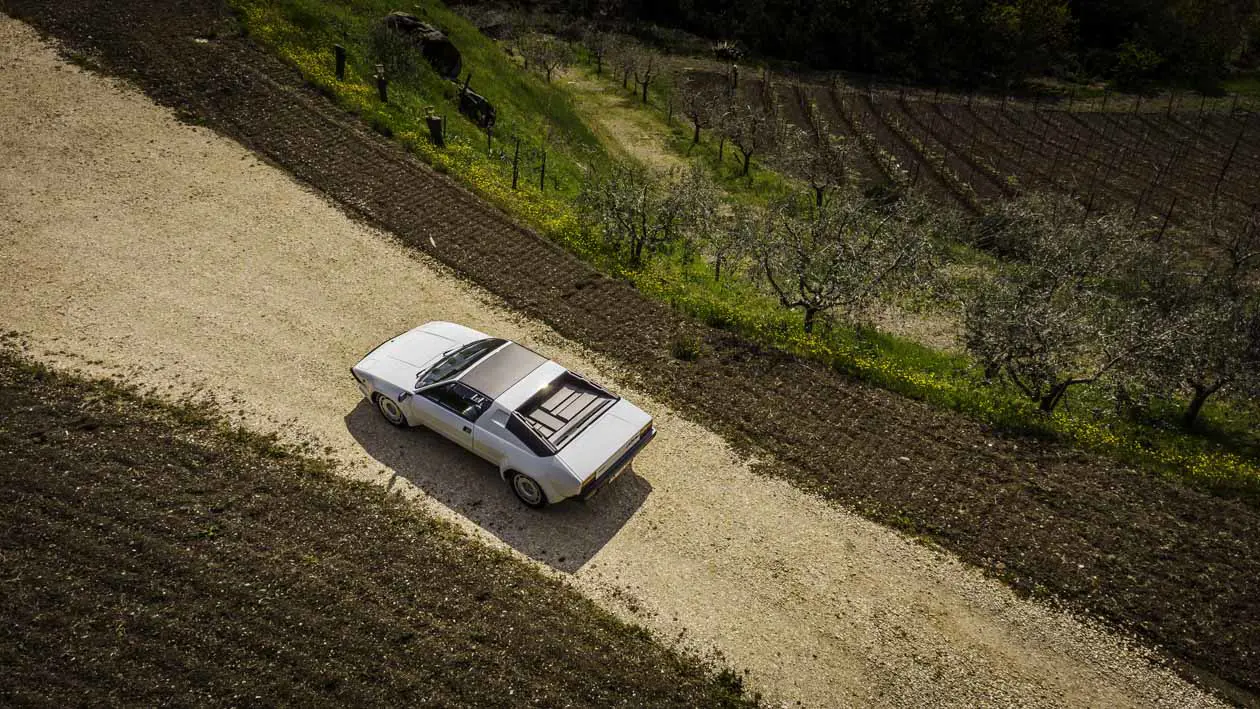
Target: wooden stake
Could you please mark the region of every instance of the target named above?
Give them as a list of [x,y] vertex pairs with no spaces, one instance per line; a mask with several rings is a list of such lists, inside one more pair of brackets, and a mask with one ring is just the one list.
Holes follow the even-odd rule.
[[1223,180],[1231,164],[1241,140],[1245,131],[1245,126],[1240,131],[1233,144],[1219,175],[1213,190],[1213,196],[1216,195]]
[[1165,213],[1163,222],[1160,230],[1155,240],[1160,241],[1164,236],[1177,201],[1177,197],[1175,195],[1169,204],[1169,205]]
[[513,156],[512,190],[518,190],[519,167],[520,145],[520,140],[518,136],[515,140],[514,158]]

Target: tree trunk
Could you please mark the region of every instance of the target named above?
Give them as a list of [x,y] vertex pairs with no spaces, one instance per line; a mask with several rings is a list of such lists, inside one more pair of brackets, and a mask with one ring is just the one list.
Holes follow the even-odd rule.
[[718,283],[721,279],[722,258],[719,256],[714,258],[714,281]]
[[648,102],[648,93],[649,81],[642,81],[642,103],[647,104]]
[[694,128],[693,133],[693,140],[692,145],[694,146],[698,144],[700,140],[700,126],[698,121],[693,121]]
[[816,317],[818,313],[818,309],[810,306],[805,306],[804,317],[804,331],[807,333],[812,333],[814,328]]
[[540,192],[545,192],[546,161],[547,154],[543,152],[541,157],[540,172]]
[[597,52],[595,56],[597,64],[597,76],[602,76],[602,54]]
[[1056,385],[1045,395],[1039,400],[1039,409],[1046,414],[1052,413],[1062,399],[1067,390],[1071,382],[1063,382]]
[[823,207],[825,187],[813,187],[816,197],[816,206],[819,208]]
[[751,153],[743,153],[743,167],[742,171],[741,176],[747,176],[750,171],[750,163]]
[[725,135],[720,135],[719,140],[719,150],[717,158],[719,164],[722,162],[724,153],[724,145],[726,141]]
[[1186,410],[1183,416],[1183,425],[1188,429],[1192,429],[1195,425],[1200,414],[1203,406],[1208,398],[1222,387],[1224,383],[1223,381],[1211,386],[1206,386],[1196,383],[1192,384],[1194,393],[1189,402]]

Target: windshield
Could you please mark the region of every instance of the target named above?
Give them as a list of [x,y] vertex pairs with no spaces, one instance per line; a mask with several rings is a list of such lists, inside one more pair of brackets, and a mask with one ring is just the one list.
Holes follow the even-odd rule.
[[505,344],[506,340],[495,338],[485,338],[468,344],[449,352],[434,365],[420,375],[417,382],[417,389],[455,377],[486,355]]

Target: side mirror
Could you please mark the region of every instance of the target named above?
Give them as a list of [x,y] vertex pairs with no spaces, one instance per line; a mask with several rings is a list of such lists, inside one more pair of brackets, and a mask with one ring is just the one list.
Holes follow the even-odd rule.
[[412,396],[411,392],[404,391],[399,394],[398,399],[399,404]]

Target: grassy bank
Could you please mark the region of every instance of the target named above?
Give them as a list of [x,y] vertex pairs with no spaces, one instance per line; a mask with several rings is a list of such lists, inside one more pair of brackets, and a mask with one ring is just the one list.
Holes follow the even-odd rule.
[[[356,4],[353,11],[323,0],[234,0],[251,35],[298,68],[320,90],[382,132],[395,137],[436,168],[453,175],[487,199],[610,274],[633,281],[641,291],[707,323],[827,364],[868,382],[957,411],[1002,430],[1067,439],[1084,448],[1224,494],[1260,499],[1260,469],[1246,422],[1255,419],[1245,410],[1212,403],[1204,410],[1205,429],[1215,435],[1197,435],[1177,430],[1174,411],[1153,424],[1120,417],[1101,392],[1075,391],[1068,405],[1047,418],[1011,387],[986,383],[969,359],[880,333],[839,327],[812,336],[803,332],[799,313],[785,310],[748,280],[728,279],[715,283],[702,263],[685,263],[679,254],[668,254],[640,269],[630,269],[583,227],[574,207],[584,164],[601,165],[610,159],[610,149],[592,131],[564,87],[523,71],[500,47],[435,0],[419,3],[414,12],[448,32],[464,54],[464,72],[473,72],[473,87],[497,105],[500,122],[488,151],[484,134],[453,109],[457,88],[425,67],[390,84],[390,103],[381,104],[373,88],[372,27],[393,7],[379,1]],[[785,179],[757,165],[750,180],[738,176],[731,147],[719,163],[713,140],[691,149],[689,131],[677,121],[670,125],[659,107],[643,108],[669,150],[707,166],[737,208],[754,205],[785,189]],[[448,115],[448,147],[438,149],[427,139],[422,120],[428,112]],[[538,186],[545,117],[565,138],[548,143],[548,180]],[[333,76],[332,43],[346,44],[351,61],[344,83]],[[523,156],[517,189],[512,189],[512,159],[516,138],[521,138]],[[619,91],[619,84],[605,78],[607,90]]]
[[347,483],[323,463],[296,455],[268,438],[226,427],[200,409],[159,404],[111,383],[54,373],[0,349],[0,553],[6,561],[0,629],[0,704],[55,706],[111,705],[466,706],[751,706],[739,689],[739,679],[657,645],[643,629],[620,622],[563,584],[397,501],[375,486]]

